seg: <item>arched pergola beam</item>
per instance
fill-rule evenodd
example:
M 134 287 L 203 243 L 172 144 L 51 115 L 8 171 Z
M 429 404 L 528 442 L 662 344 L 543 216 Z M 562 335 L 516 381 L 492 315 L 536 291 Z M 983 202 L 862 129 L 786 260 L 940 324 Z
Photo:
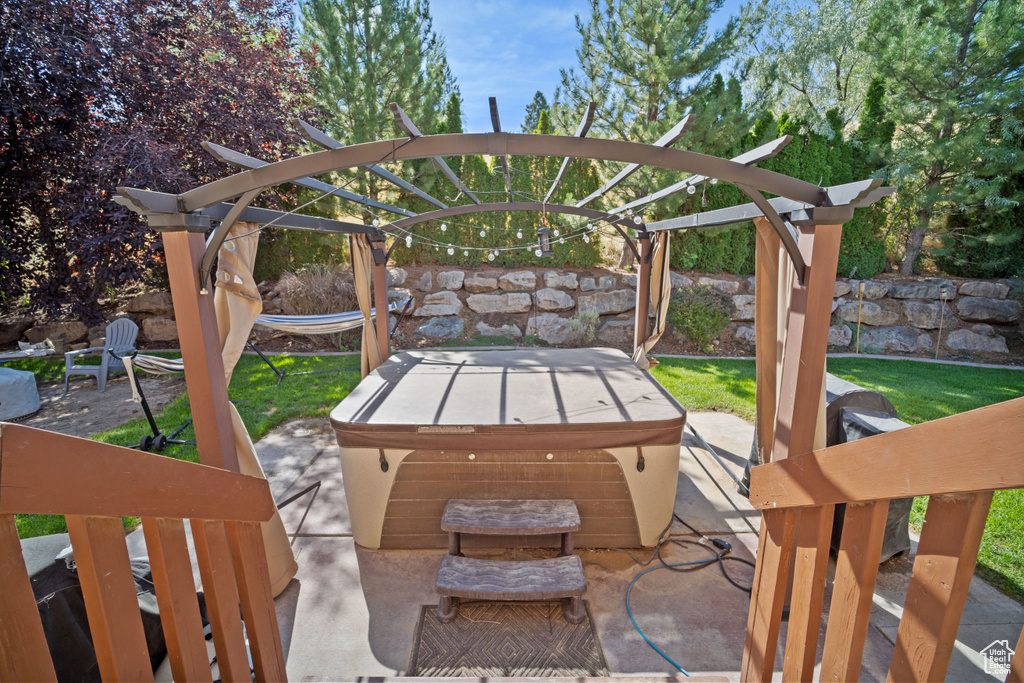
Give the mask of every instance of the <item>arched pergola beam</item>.
M 766 192 L 816 206 L 824 205 L 828 198 L 819 186 L 774 172 L 686 150 L 678 150 L 618 140 L 533 134 L 486 133 L 440 135 L 372 142 L 319 152 L 284 160 L 218 180 L 179 195 L 179 209 L 184 212 L 196 211 L 221 202 L 228 201 L 258 187 L 271 187 L 300 178 L 370 164 L 438 156 L 505 155 L 588 158 L 642 164 L 672 170 L 705 175 L 736 184 L 744 184 Z

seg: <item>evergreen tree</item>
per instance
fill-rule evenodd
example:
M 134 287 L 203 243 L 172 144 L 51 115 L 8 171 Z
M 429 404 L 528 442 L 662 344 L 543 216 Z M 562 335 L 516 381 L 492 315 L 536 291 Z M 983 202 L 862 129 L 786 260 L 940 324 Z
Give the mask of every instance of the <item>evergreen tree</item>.
M 532 132 L 537 128 L 541 112 L 545 112 L 549 110 L 549 105 L 543 93 L 537 90 L 531 103 L 527 105 L 525 112 L 525 117 L 521 132 L 528 133 Z

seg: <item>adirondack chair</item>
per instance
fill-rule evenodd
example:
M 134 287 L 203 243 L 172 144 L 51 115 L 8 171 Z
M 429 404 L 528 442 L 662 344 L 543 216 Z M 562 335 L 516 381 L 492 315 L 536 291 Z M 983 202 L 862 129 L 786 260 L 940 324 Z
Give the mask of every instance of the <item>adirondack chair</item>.
M 126 318 L 116 320 L 106 327 L 106 338 L 104 347 L 94 347 L 66 353 L 65 358 L 66 363 L 65 374 L 65 394 L 69 389 L 70 375 L 91 375 L 97 378 L 99 392 L 105 392 L 108 371 L 125 371 L 125 367 L 122 361 L 106 351 L 111 349 L 121 355 L 134 349 L 136 339 L 138 332 L 138 325 Z M 75 365 L 75 357 L 94 351 L 103 351 L 100 365 Z

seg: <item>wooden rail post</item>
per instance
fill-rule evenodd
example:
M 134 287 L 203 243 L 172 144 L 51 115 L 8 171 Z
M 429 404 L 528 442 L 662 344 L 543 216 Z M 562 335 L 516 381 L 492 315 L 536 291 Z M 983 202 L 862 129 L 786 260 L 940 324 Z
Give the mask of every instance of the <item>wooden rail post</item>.
M 777 380 L 779 353 L 778 335 L 779 331 L 780 261 L 789 262 L 782 249 L 781 240 L 767 219 L 762 217 L 754 220 L 756 231 L 755 261 L 756 274 L 755 285 L 756 421 L 758 456 L 760 463 L 770 462 L 771 447 L 774 441 L 774 426 L 777 404 Z

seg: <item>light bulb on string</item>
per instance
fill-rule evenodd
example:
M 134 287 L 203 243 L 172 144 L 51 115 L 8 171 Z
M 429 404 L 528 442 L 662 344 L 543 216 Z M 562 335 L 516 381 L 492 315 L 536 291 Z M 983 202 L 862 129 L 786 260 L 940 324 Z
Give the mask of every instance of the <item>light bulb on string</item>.
M 407 235 L 405 239 L 406 247 L 409 248 L 412 246 L 412 241 L 413 243 L 412 237 L 411 235 Z
M 553 235 L 557 238 L 560 234 L 560 230 L 557 228 L 556 227 L 553 231 Z
M 642 219 L 640 215 L 635 215 L 633 218 L 634 223 L 638 225 L 642 223 Z
M 495 255 L 492 251 L 492 253 L 489 253 L 487 257 L 488 261 L 494 261 L 495 259 Z
M 486 231 L 483 229 L 481 229 L 479 233 L 480 237 L 486 237 Z
M 695 186 L 691 185 L 687 187 L 687 193 L 692 195 L 696 193 L 696 189 Z
M 534 249 L 535 256 L 539 258 L 540 257 L 542 256 L 542 253 L 540 249 L 536 249 L 535 251 Z
M 711 178 L 710 180 L 710 184 L 714 185 L 718 183 L 718 179 L 716 178 Z
M 522 239 L 523 237 L 523 235 L 522 230 L 517 230 L 516 235 L 517 239 Z
M 450 247 L 448 247 L 447 252 L 448 255 L 453 255 L 454 253 L 454 248 Z
M 583 241 L 586 243 L 589 243 L 590 241 L 590 236 L 585 234 L 583 237 Z
M 379 223 L 379 219 L 375 218 L 374 218 L 372 222 L 372 224 L 374 227 L 378 227 L 380 222 Z
M 443 232 L 447 231 L 447 227 L 446 223 L 442 223 L 440 227 L 441 231 Z

